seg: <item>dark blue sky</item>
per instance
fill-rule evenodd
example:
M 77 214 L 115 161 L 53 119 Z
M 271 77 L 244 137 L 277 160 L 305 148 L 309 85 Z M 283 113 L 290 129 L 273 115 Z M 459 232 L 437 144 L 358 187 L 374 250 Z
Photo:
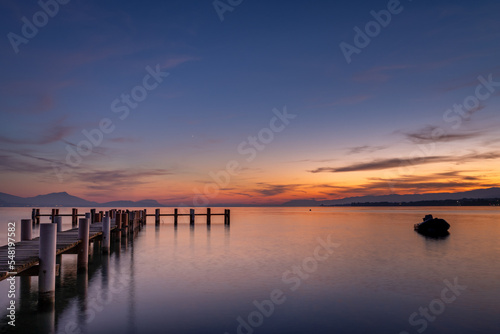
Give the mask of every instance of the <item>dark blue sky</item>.
M 405 193 L 464 190 L 498 184 L 498 85 L 479 88 L 481 99 L 476 96 L 477 86 L 489 81 L 500 82 L 500 38 L 499 3 L 495 1 L 255 1 L 70 1 L 55 10 L 54 1 L 47 1 L 50 18 L 36 1 L 2 1 L 1 18 L 0 115 L 1 191 L 23 196 L 62 190 L 94 200 L 153 197 L 168 203 L 192 203 L 196 196 L 210 202 L 276 202 L 296 198 L 332 198 L 358 194 Z M 285 120 L 281 131 L 266 131 L 277 114 L 272 109 L 297 116 Z M 365 33 L 367 22 L 372 29 L 368 46 L 356 45 L 356 26 Z M 39 22 L 38 33 L 29 37 L 23 36 L 23 19 Z M 342 42 L 358 48 L 348 63 L 340 47 Z M 383 16 L 393 11 L 386 26 L 368 23 L 375 20 L 371 11 Z M 151 71 L 165 73 L 158 81 L 144 79 Z M 85 131 L 96 135 L 87 152 Z M 227 165 L 231 161 L 238 162 L 237 172 L 229 173 Z M 467 110 L 453 109 L 456 104 L 471 103 Z M 130 101 L 128 105 L 122 94 L 135 95 Z M 212 175 L 229 175 L 223 182 Z M 107 126 L 104 133 L 99 124 L 104 119 Z M 254 145 L 249 136 L 257 136 Z

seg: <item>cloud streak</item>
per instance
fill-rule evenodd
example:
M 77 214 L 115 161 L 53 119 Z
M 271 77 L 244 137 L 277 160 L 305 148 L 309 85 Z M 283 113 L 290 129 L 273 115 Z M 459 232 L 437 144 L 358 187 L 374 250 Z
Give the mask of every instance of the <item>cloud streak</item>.
M 46 128 L 41 130 L 41 132 L 35 137 L 16 138 L 12 138 L 7 136 L 0 135 L 0 143 L 13 144 L 28 144 L 43 145 L 53 143 L 62 140 L 67 137 L 74 133 L 78 129 L 74 126 L 64 125 L 63 123 L 65 118 L 63 118 Z
M 280 184 L 278 185 L 274 184 L 262 183 L 258 183 L 256 184 L 260 187 L 259 189 L 255 189 L 254 191 L 262 196 L 267 197 L 269 197 L 281 194 L 295 190 L 299 185 L 295 184 Z
M 383 170 L 405 166 L 409 161 L 397 158 L 391 158 L 389 159 L 377 159 L 363 163 L 357 163 L 340 167 L 321 167 L 314 170 L 309 170 L 310 173 L 334 173 L 347 172 L 364 171 Z M 491 152 L 487 153 L 481 153 L 479 154 L 475 153 L 459 156 L 433 156 L 418 158 L 411 161 L 411 166 L 435 163 L 459 163 L 481 160 L 492 160 L 500 158 L 500 153 L 496 152 Z
M 362 145 L 364 146 L 359 146 L 348 148 L 347 154 L 351 155 L 352 154 L 368 153 L 372 153 L 377 151 L 382 150 L 387 148 L 387 146 L 380 146 Z
M 451 133 L 447 133 L 443 134 L 441 128 L 434 126 L 426 126 L 413 132 L 407 132 L 402 134 L 408 139 L 413 142 L 418 144 L 434 142 L 448 142 L 466 140 L 476 138 L 482 136 L 485 132 L 477 131 L 469 132 Z

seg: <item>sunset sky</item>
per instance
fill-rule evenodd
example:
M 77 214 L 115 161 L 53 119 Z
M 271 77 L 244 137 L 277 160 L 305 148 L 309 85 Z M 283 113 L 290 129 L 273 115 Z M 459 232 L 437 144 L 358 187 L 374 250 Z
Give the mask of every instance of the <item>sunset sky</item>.
M 1 55 L 0 72 L 0 192 L 24 197 L 62 191 L 94 201 L 155 199 L 168 205 L 259 204 L 281 203 L 294 199 L 333 199 L 351 196 L 461 191 L 500 185 L 500 61 L 500 5 L 499 1 L 326 1 L 202 0 L 134 1 L 43 0 L 45 11 L 37 1 L 4 0 L 0 4 Z

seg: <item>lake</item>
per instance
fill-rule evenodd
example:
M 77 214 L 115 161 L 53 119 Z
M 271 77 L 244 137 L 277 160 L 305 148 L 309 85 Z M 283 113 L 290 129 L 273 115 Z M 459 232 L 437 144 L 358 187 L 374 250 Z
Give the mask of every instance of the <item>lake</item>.
M 88 275 L 76 275 L 76 255 L 63 255 L 61 273 L 57 280 L 55 310 L 37 311 L 37 277 L 16 278 L 16 328 L 7 325 L 8 281 L 0 282 L 1 330 L 15 333 L 182 333 L 395 333 L 500 333 L 500 207 L 339 208 L 329 207 L 297 208 L 231 208 L 231 227 L 224 227 L 223 217 L 213 217 L 211 226 L 207 228 L 204 217 L 197 217 L 195 228 L 190 228 L 187 217 L 180 217 L 178 228 L 174 228 L 171 217 L 163 217 L 160 227 L 154 227 L 154 217 L 148 217 L 148 223 L 135 238 L 114 246 L 110 255 L 92 254 Z M 430 213 L 451 223 L 450 235 L 443 238 L 427 238 L 415 232 L 412 225 Z M 7 222 L 31 217 L 31 208 L 0 208 L 0 244 L 6 244 Z M 64 230 L 71 227 L 70 217 L 64 219 Z M 62 208 L 60 213 L 71 213 L 71 208 Z M 162 213 L 172 212 L 172 208 L 162 208 Z M 213 208 L 212 212 L 223 212 L 223 208 Z M 48 222 L 48 217 L 42 217 L 42 223 Z M 80 207 L 79 212 L 89 211 Z M 43 207 L 43 213 L 51 210 Z

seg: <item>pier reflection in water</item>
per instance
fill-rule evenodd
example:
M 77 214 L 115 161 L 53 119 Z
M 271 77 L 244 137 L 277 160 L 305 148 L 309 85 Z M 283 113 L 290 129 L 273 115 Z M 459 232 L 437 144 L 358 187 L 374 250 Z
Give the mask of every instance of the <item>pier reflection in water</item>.
M 19 301 L 17 332 L 43 332 L 53 329 L 58 333 L 237 333 L 240 317 L 246 321 L 256 310 L 255 302 L 269 300 L 271 291 L 280 288 L 286 298 L 283 304 L 275 305 L 272 316 L 263 318 L 262 326 L 254 329 L 254 333 L 363 333 L 416 332 L 419 328 L 409 323 L 407 318 L 421 307 L 428 307 L 446 286 L 446 281 L 468 286 L 427 328 L 426 333 L 442 333 L 444 328 L 453 333 L 496 333 L 500 331 L 496 310 L 500 308 L 500 293 L 498 287 L 500 244 L 499 212 L 492 209 L 431 209 L 451 222 L 450 236 L 438 239 L 421 236 L 413 230 L 413 223 L 430 210 L 425 208 L 385 209 L 319 208 L 312 212 L 299 208 L 234 208 L 233 226 L 229 229 L 214 220 L 209 228 L 198 220 L 193 230 L 187 217 L 182 217 L 177 227 L 166 220 L 158 226 L 152 221 L 132 239 L 122 236 L 114 239 L 110 254 L 92 253 L 87 276 L 80 277 L 77 272 L 76 255 L 64 255 L 57 289 L 55 310 L 38 314 L 37 303 L 37 277 L 32 277 L 31 282 L 17 278 L 22 297 Z M 318 244 L 318 238 L 329 237 L 340 244 L 329 257 L 301 279 L 295 274 L 285 274 L 293 283 L 283 281 L 283 274 L 310 260 Z M 299 280 L 300 284 L 296 290 L 291 289 Z

